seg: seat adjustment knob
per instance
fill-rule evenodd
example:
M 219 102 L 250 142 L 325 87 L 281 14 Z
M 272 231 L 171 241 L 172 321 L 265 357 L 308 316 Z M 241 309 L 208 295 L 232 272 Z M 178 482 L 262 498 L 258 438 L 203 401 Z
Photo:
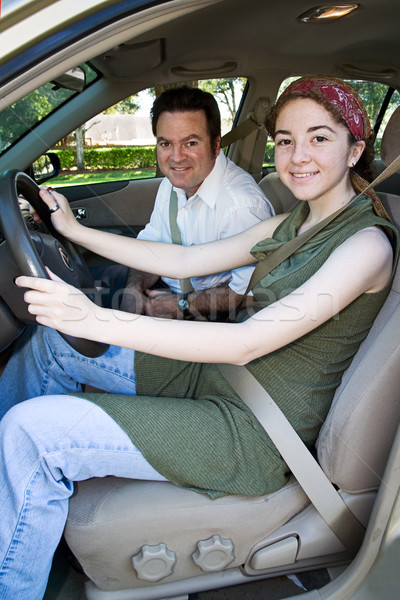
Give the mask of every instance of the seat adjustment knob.
M 235 559 L 234 545 L 231 539 L 226 539 L 222 538 L 218 535 L 215 535 L 206 540 L 202 540 L 197 543 L 197 549 L 192 555 L 193 561 L 200 567 L 203 572 L 215 572 L 225 568 Z
M 132 557 L 132 563 L 138 579 L 147 581 L 156 582 L 172 574 L 177 560 L 176 554 L 172 551 L 168 549 L 164 543 L 152 546 L 148 545 L 144 545 L 139 552 L 139 553 Z

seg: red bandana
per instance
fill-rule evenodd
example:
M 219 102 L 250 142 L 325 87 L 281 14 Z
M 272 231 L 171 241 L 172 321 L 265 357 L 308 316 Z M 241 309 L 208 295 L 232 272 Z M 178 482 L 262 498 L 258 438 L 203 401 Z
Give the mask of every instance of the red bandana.
M 361 99 L 356 91 L 350 85 L 339 79 L 323 76 L 307 76 L 299 79 L 290 84 L 286 90 L 282 93 L 281 98 L 285 98 L 288 95 L 301 95 L 309 92 L 313 92 L 338 110 L 356 140 L 365 140 L 371 133 L 371 128 L 365 108 Z

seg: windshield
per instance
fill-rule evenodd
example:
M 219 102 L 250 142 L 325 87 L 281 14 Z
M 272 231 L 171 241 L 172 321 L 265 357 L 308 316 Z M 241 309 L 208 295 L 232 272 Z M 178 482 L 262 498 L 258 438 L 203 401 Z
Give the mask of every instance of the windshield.
M 53 82 L 49 82 L 39 88 L 5 109 L 0 114 L 0 155 L 30 131 L 35 128 L 36 125 L 55 111 L 62 105 L 79 92 L 68 89 Z M 82 64 L 81 67 L 85 72 L 86 76 L 86 85 L 88 85 L 100 77 L 100 74 L 88 64 Z

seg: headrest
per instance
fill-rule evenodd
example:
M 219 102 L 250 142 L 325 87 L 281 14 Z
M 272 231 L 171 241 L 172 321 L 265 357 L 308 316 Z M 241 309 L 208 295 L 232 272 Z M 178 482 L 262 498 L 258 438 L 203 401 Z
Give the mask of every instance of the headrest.
M 391 116 L 384 131 L 381 144 L 381 159 L 387 167 L 400 153 L 400 106 L 398 106 Z

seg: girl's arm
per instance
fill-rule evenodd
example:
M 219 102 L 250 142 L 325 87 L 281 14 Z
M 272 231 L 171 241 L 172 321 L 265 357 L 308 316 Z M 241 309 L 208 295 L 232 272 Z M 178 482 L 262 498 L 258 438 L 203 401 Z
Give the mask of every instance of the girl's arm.
M 298 289 L 264 309 L 243 323 L 227 323 L 178 321 L 135 315 L 96 307 L 79 291 L 63 282 L 24 277 L 19 277 L 16 282 L 20 286 L 33 288 L 24 295 L 31 313 L 37 316 L 38 322 L 70 335 L 104 342 L 170 358 L 199 362 L 243 364 L 286 345 L 311 331 L 343 309 L 361 294 L 375 292 L 383 288 L 389 280 L 392 268 L 392 250 L 386 235 L 377 228 L 368 228 L 354 235 L 335 250 L 320 270 Z
M 260 240 L 271 236 L 277 225 L 284 219 L 286 215 L 270 218 L 235 236 L 201 245 L 185 246 L 140 240 L 100 231 L 86 227 L 77 222 L 65 197 L 55 191 L 49 192 L 43 187 L 40 192 L 40 196 L 49 207 L 54 207 L 56 201 L 61 209 L 51 214 L 52 222 L 56 230 L 70 240 L 117 263 L 150 273 L 180 279 L 192 276 L 201 276 L 230 270 L 239 267 L 254 263 L 254 259 L 248 251 Z

